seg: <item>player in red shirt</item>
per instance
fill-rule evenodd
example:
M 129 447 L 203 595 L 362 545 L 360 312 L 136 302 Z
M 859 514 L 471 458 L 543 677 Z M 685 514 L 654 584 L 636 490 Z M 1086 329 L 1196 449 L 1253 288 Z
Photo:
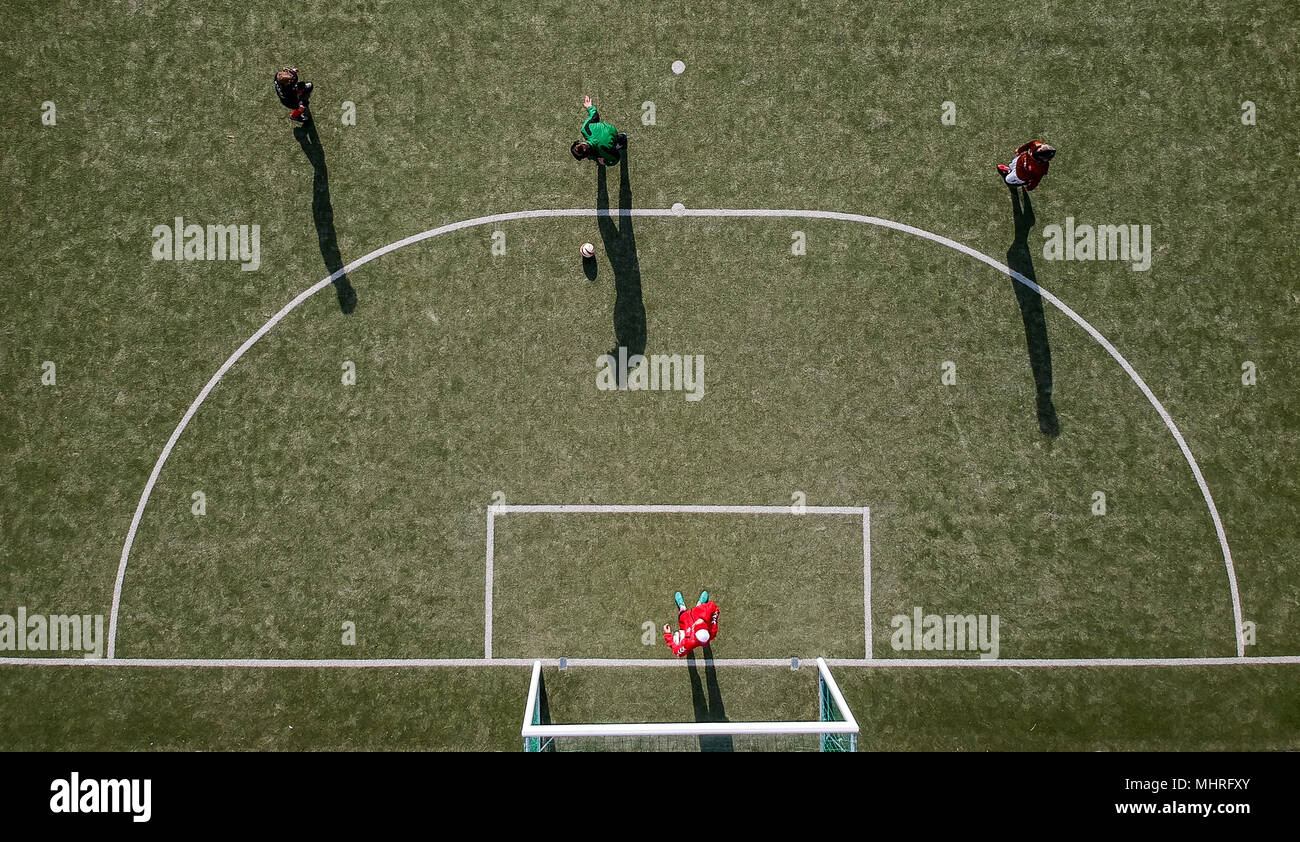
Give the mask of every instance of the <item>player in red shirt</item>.
M 997 170 L 1007 185 L 1013 188 L 1022 185 L 1029 191 L 1033 190 L 1048 171 L 1050 162 L 1057 152 L 1054 148 L 1037 140 L 1032 140 L 1017 148 L 1015 157 L 1010 165 L 997 164 Z
M 667 623 L 663 628 L 663 634 L 665 641 L 677 657 L 683 657 L 689 652 L 700 646 L 707 646 L 717 637 L 719 612 L 717 605 L 709 599 L 708 591 L 702 591 L 696 606 L 687 610 L 680 591 L 673 595 L 679 610 L 678 619 L 679 630 L 674 632 Z

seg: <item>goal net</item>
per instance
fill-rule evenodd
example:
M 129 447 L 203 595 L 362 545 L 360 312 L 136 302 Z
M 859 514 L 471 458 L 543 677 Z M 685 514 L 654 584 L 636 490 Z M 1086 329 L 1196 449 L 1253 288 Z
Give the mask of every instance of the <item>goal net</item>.
M 521 733 L 525 752 L 563 751 L 800 751 L 855 752 L 859 727 L 823 658 L 817 658 L 818 720 L 796 721 L 680 722 L 556 724 L 542 723 L 542 661 L 534 661 Z

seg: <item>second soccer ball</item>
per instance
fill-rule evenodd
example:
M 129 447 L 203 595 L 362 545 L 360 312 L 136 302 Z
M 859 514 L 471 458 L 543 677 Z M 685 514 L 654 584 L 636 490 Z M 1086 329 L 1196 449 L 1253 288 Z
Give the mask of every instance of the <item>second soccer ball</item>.
M 595 254 L 595 246 L 591 243 L 584 243 L 581 247 L 580 251 L 583 258 L 592 258 Z

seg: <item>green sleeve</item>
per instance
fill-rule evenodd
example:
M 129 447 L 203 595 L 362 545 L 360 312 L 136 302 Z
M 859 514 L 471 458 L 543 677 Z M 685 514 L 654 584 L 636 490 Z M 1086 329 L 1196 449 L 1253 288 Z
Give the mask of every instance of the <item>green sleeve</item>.
M 589 127 L 597 113 L 597 109 L 594 105 L 587 108 L 587 117 L 583 124 L 582 123 L 581 133 L 583 137 L 589 139 L 590 135 Z

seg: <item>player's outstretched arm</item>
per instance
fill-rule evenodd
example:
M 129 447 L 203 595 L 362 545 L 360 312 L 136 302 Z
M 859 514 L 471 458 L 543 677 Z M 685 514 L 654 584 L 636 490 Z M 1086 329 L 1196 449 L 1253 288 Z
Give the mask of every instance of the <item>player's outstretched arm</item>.
M 672 629 L 667 623 L 663 627 L 663 634 L 665 642 L 676 657 L 684 657 L 691 647 L 687 642 L 687 638 L 683 637 L 683 642 L 680 644 L 675 643 Z

